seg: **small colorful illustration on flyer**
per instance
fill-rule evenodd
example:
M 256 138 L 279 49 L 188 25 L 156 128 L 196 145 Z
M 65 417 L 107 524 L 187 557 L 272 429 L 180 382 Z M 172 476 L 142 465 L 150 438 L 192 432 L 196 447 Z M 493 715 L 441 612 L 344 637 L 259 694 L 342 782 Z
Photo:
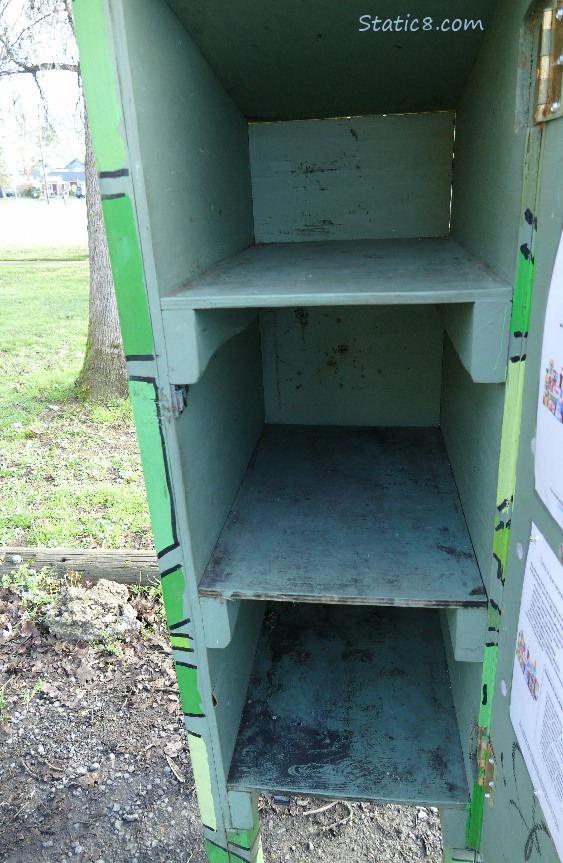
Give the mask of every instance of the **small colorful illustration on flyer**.
M 550 359 L 549 364 L 546 370 L 543 399 L 543 403 L 555 417 L 559 422 L 563 423 L 563 367 L 557 372 L 554 360 Z
M 539 683 L 537 679 L 537 664 L 535 658 L 532 662 L 530 655 L 530 651 L 526 646 L 523 629 L 521 629 L 518 634 L 516 652 L 516 656 L 525 679 L 528 688 L 534 700 L 537 701 L 539 697 Z

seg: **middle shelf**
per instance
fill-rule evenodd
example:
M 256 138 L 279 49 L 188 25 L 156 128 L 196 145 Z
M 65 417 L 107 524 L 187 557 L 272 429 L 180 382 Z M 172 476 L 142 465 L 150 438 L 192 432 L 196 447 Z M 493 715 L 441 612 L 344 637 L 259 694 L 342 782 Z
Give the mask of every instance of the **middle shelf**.
M 311 602 L 447 608 L 477 608 L 486 606 L 486 597 L 439 428 L 364 428 L 324 426 L 266 425 L 199 586 L 200 596 L 234 599 L 266 599 Z

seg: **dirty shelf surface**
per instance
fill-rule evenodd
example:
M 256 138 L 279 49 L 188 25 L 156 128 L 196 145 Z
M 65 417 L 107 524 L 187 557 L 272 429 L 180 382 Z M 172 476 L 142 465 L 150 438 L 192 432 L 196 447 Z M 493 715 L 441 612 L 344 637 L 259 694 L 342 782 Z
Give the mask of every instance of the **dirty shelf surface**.
M 486 596 L 439 430 L 435 428 L 363 428 L 322 426 L 266 425 L 231 510 L 199 586 L 200 595 L 233 598 L 430 607 L 477 607 L 486 605 Z
M 227 785 L 236 790 L 257 789 L 328 797 L 453 807 L 467 805 L 469 794 L 437 613 L 429 610 L 292 605 L 272 604 L 266 613 Z
M 453 240 L 447 238 L 280 243 L 256 245 L 209 268 L 162 298 L 162 309 L 188 309 L 366 304 L 404 304 L 473 302 L 509 298 L 509 285 L 484 266 Z

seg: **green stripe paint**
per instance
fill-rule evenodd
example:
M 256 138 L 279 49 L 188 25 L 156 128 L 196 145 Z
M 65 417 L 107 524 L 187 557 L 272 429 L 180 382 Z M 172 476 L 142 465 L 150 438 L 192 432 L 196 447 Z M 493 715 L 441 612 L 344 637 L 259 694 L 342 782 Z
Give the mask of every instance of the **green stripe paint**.
M 217 830 L 217 822 L 213 798 L 207 748 L 204 739 L 188 732 L 188 743 L 196 788 L 196 794 L 202 822 L 213 830 Z
M 173 509 L 168 478 L 169 474 L 167 460 L 162 438 L 158 413 L 156 387 L 153 382 L 130 380 L 129 386 L 147 491 L 148 501 L 157 553 L 173 545 L 176 541 Z M 178 604 L 176 598 L 172 604 Z
M 184 602 L 185 583 L 183 569 L 180 567 L 170 572 L 161 579 L 161 583 L 168 624 L 169 627 L 179 623 L 187 617 L 189 613 L 185 607 Z M 185 638 L 171 636 L 171 640 L 172 646 L 189 646 Z
M 202 700 L 198 689 L 197 674 L 197 668 L 176 662 L 175 667 L 180 693 L 181 706 L 184 713 L 198 716 L 203 714 Z
M 227 851 L 215 845 L 207 840 L 205 840 L 206 849 L 209 861 L 209 863 L 230 863 L 230 857 Z
M 152 330 L 146 293 L 143 264 L 132 200 L 128 195 L 121 197 L 103 200 L 102 206 L 114 279 L 125 354 L 130 355 L 152 355 L 154 350 Z
M 95 146 L 95 154 L 98 171 L 121 169 L 125 163 L 126 153 L 122 132 L 122 114 L 115 84 L 114 68 L 109 48 L 103 0 L 73 0 L 73 10 L 77 39 L 80 46 L 80 69 L 87 101 L 89 126 Z
M 170 635 L 170 642 L 172 647 L 187 649 L 191 648 L 191 643 L 189 639 L 183 638 L 178 636 Z M 168 609 L 167 612 L 168 615 Z
M 497 506 L 493 543 L 494 565 L 500 566 L 503 578 L 502 583 L 492 584 L 496 606 L 501 607 L 502 593 L 506 577 L 510 536 L 509 517 L 500 510 L 504 501 L 514 501 L 522 413 L 525 361 L 523 360 L 508 364 L 500 452 L 497 491 Z M 542 136 L 539 127 L 529 129 L 526 149 L 522 203 L 522 217 L 519 240 L 518 259 L 511 319 L 511 335 L 528 333 L 534 277 L 534 256 L 536 240 L 535 215 L 537 208 L 542 147 Z M 489 735 L 491 729 L 493 696 L 496 679 L 498 648 L 496 644 L 485 648 L 482 676 L 482 687 L 477 725 Z M 468 847 L 479 849 L 481 844 L 485 799 L 485 789 L 475 782 L 469 813 L 466 839 Z M 488 624 L 499 628 L 500 613 L 489 605 Z

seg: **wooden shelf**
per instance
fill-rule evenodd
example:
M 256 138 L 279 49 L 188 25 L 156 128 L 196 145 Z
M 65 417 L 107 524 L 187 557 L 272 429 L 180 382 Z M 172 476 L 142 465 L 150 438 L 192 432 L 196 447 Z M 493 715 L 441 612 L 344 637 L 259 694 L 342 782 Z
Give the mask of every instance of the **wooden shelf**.
M 465 807 L 470 800 L 437 612 L 427 610 L 377 609 L 275 604 L 266 613 L 228 780 L 228 789 L 274 791 L 339 798 L 453 807 Z
M 216 264 L 160 299 L 161 303 L 171 378 L 174 383 L 190 384 L 198 380 L 212 355 L 225 341 L 246 326 L 259 309 L 300 306 L 436 304 L 441 310 L 445 326 L 464 365 L 476 383 L 501 382 L 505 380 L 511 295 L 510 286 L 450 238 L 373 240 L 286 243 L 257 245 Z
M 288 243 L 257 245 L 213 266 L 162 298 L 162 309 L 193 309 L 374 304 L 470 303 L 509 297 L 509 285 L 486 268 L 450 238 L 427 239 L 372 240 Z
M 480 607 L 486 605 L 486 597 L 439 430 L 420 428 L 373 429 L 323 426 L 311 427 L 266 426 L 198 589 L 201 595 L 229 598 L 289 600 L 293 601 L 431 607 Z

